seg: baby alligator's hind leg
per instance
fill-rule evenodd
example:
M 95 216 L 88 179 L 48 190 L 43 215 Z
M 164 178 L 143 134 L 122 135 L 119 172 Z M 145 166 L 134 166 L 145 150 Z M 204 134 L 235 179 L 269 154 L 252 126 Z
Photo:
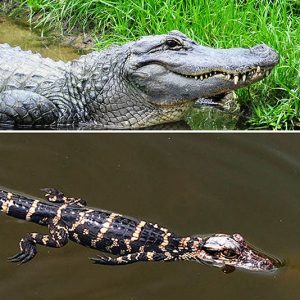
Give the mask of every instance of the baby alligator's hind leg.
M 32 259 L 37 253 L 36 244 L 45 245 L 43 246 L 58 248 L 62 247 L 67 244 L 68 240 L 68 228 L 60 223 L 55 225 L 51 222 L 48 227 L 50 234 L 32 233 L 28 234 L 23 238 L 21 240 L 19 244 L 21 252 L 12 257 L 8 258 L 10 261 L 15 262 L 25 263 Z
M 167 255 L 163 253 L 159 253 L 152 251 L 154 252 L 140 252 L 129 254 L 124 256 L 120 256 L 116 258 L 109 257 L 105 256 L 97 256 L 97 258 L 90 258 L 95 264 L 110 265 L 122 265 L 131 264 L 136 262 L 155 261 L 170 261 L 176 259 L 171 256 L 172 255 Z
M 8 90 L 0 93 L 0 123 L 14 126 L 23 125 L 29 126 L 40 125 L 44 126 L 54 124 L 58 119 L 59 115 L 58 108 L 51 102 L 46 98 L 38 94 L 31 91 L 19 90 Z

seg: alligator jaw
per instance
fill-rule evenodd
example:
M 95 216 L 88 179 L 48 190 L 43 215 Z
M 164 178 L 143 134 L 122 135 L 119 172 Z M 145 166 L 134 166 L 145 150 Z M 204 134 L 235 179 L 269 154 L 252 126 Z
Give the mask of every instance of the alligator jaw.
M 268 67 L 269 68 L 263 68 L 259 66 L 255 67 L 257 68 L 253 68 L 240 72 L 233 72 L 218 70 L 213 70 L 209 72 L 198 74 L 186 75 L 188 74 L 182 74 L 174 72 L 175 73 L 179 75 L 184 77 L 202 81 L 205 80 L 212 78 L 217 78 L 231 82 L 232 84 L 237 86 L 238 84 L 239 83 L 247 85 L 247 84 L 260 80 L 265 77 L 269 75 L 271 72 L 272 68 Z
M 194 76 L 190 75 L 180 75 L 193 80 L 198 80 L 203 81 L 208 80 L 211 78 L 220 78 L 220 80 L 224 80 L 229 82 L 233 88 L 231 92 L 227 92 L 213 96 L 205 98 L 200 98 L 195 101 L 193 107 L 196 108 L 201 108 L 204 106 L 209 106 L 215 108 L 224 112 L 236 115 L 240 115 L 238 111 L 240 106 L 235 102 L 236 96 L 233 90 L 241 87 L 249 85 L 266 77 L 271 74 L 272 68 L 264 68 L 257 66 L 258 67 L 241 72 L 236 72 L 212 71 L 208 73 L 203 74 Z
M 224 93 L 218 95 L 207 98 L 200 98 L 195 101 L 193 107 L 196 108 L 200 108 L 204 106 L 209 106 L 223 111 L 227 111 L 227 109 L 225 107 L 228 100 L 232 101 L 236 97 L 234 93 Z

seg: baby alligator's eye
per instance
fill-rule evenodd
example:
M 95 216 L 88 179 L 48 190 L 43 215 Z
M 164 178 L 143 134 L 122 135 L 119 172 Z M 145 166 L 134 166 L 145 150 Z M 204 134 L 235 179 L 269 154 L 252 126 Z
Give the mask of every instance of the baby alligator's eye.
M 170 48 L 177 48 L 182 46 L 182 45 L 178 40 L 172 39 L 167 39 L 165 43 L 166 43 L 166 45 Z
M 226 257 L 227 258 L 233 258 L 237 256 L 237 254 L 235 253 L 236 252 L 230 249 L 226 249 L 221 252 L 222 256 Z

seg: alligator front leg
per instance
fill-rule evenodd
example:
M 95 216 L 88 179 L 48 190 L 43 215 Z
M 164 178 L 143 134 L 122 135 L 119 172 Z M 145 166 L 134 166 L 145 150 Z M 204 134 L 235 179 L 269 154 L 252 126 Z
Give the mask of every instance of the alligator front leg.
M 110 265 L 122 265 L 131 264 L 136 262 L 149 261 L 170 261 L 176 259 L 170 255 L 171 254 L 167 255 L 163 253 L 158 253 L 154 251 L 150 252 L 140 252 L 129 254 L 124 256 L 120 256 L 116 258 L 114 258 L 106 256 L 99 256 L 98 254 L 97 258 L 90 258 L 95 264 Z
M 68 197 L 65 196 L 64 193 L 54 188 L 44 188 L 40 190 L 46 192 L 45 197 L 49 202 L 61 203 L 73 205 L 77 205 L 78 206 L 83 207 L 87 205 L 86 201 L 80 198 Z
M 31 260 L 37 254 L 36 243 L 44 246 L 58 248 L 62 247 L 67 244 L 68 240 L 68 230 L 66 226 L 61 223 L 57 223 L 55 226 L 53 222 L 48 226 L 50 234 L 32 233 L 28 234 L 23 238 L 21 239 L 20 244 L 20 252 L 14 256 L 7 258 L 12 262 L 18 262 L 21 264 L 25 263 Z
M 59 116 L 59 112 L 57 107 L 51 102 L 46 98 L 36 93 L 30 91 L 18 90 L 8 90 L 0 93 L 0 123 L 5 125 L 18 126 L 30 126 L 41 125 L 45 126 L 50 125 L 54 123 L 58 120 Z

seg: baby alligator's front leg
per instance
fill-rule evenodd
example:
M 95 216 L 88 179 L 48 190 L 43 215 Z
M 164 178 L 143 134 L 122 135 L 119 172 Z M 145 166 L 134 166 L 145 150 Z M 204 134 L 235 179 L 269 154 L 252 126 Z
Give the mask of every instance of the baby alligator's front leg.
M 52 221 L 48 226 L 50 234 L 32 233 L 28 234 L 23 238 L 21 240 L 19 244 L 21 252 L 12 257 L 8 258 L 11 262 L 18 262 L 22 264 L 27 262 L 33 258 L 37 254 L 36 243 L 44 246 L 58 248 L 62 247 L 67 244 L 68 240 L 68 229 L 65 225 L 60 222 L 55 225 Z

